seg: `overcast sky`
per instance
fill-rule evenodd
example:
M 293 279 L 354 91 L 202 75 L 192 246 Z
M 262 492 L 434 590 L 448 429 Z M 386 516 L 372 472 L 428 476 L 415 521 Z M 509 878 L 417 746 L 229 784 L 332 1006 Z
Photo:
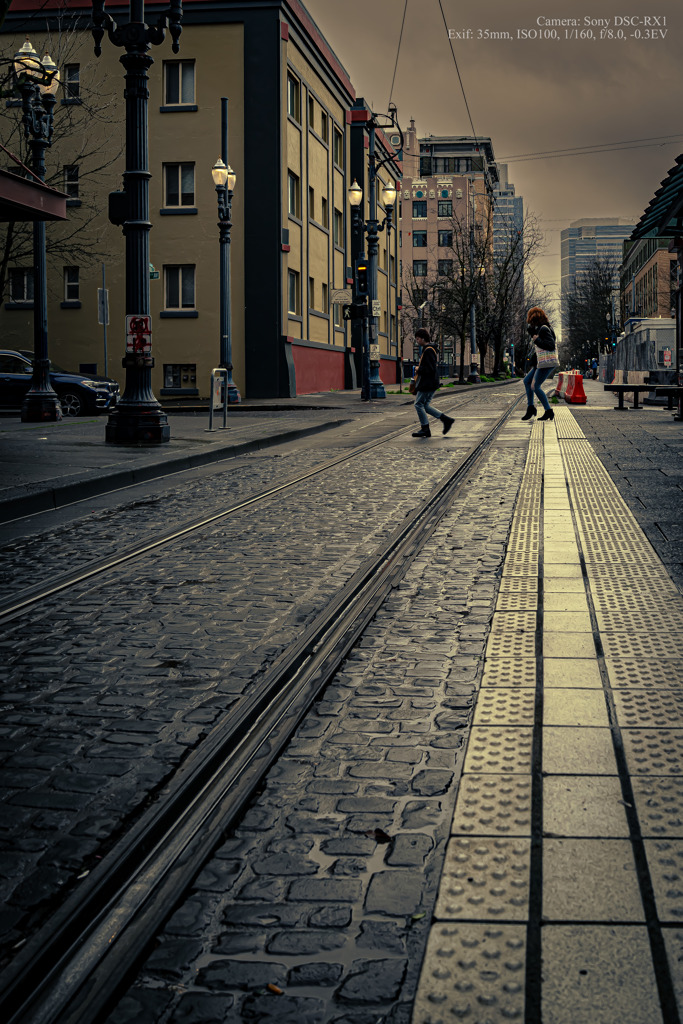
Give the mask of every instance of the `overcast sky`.
M 555 290 L 560 280 L 560 230 L 581 217 L 625 217 L 637 221 L 683 147 L 682 77 L 683 5 L 679 0 L 490 0 L 487 4 L 441 0 L 448 27 L 458 34 L 470 31 L 473 37 L 452 40 L 476 135 L 491 137 L 497 161 L 523 154 L 616 143 L 631 143 L 631 148 L 588 155 L 508 162 L 510 179 L 528 207 L 542 219 L 549 254 L 537 263 L 538 278 Z M 438 0 L 409 0 L 393 94 L 402 128 L 414 117 L 419 135 L 472 133 Z M 347 70 L 358 95 L 366 97 L 376 112 L 386 112 L 394 69 L 405 0 L 303 0 Z M 557 39 L 518 39 L 518 31 L 549 29 L 537 19 L 575 19 L 585 31 L 584 18 L 604 22 L 602 29 L 614 35 L 600 39 L 601 26 L 593 25 L 594 39 L 566 38 L 574 26 L 556 27 Z M 617 25 L 615 18 L 651 18 L 652 25 Z M 479 32 L 508 33 L 512 38 L 476 38 Z M 651 146 L 639 142 L 665 136 L 677 136 Z

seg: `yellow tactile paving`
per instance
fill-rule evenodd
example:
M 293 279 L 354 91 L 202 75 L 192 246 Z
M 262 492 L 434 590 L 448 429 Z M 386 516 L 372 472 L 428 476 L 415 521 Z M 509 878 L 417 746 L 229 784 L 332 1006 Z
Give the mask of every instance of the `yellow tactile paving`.
M 519 935 L 518 987 L 510 1005 L 496 997 L 497 973 L 489 988 L 472 963 L 479 988 L 476 1003 L 486 1006 L 486 1021 L 495 1024 L 522 1014 L 525 950 L 521 927 L 527 920 L 545 921 L 544 970 L 536 963 L 544 1019 L 563 1021 L 568 1008 L 585 1000 L 583 969 L 566 974 L 564 936 L 579 961 L 584 938 L 610 951 L 610 970 L 600 981 L 599 1002 L 606 1007 L 627 1004 L 637 1013 L 646 1006 L 648 1024 L 661 1022 L 650 946 L 639 923 L 645 920 L 633 845 L 619 764 L 631 773 L 635 806 L 646 842 L 640 854 L 649 867 L 657 913 L 668 922 L 683 919 L 666 879 L 683 876 L 683 651 L 668 629 L 666 658 L 659 640 L 666 625 L 683 618 L 683 599 L 567 407 L 557 406 L 553 423 L 532 423 L 527 461 L 520 489 L 455 811 L 446 868 L 412 1019 L 414 1024 L 463 1018 L 463 979 L 457 970 L 445 987 L 435 986 L 446 960 L 486 943 L 493 916 L 498 921 L 497 942 Z M 529 892 L 535 889 L 526 844 L 543 821 L 541 914 L 530 909 Z M 671 984 L 683 1006 L 683 965 L 670 931 L 663 939 L 670 956 Z M 544 782 L 531 803 L 534 741 L 539 750 Z M 632 938 L 637 930 L 640 941 L 638 985 L 626 981 L 633 973 Z

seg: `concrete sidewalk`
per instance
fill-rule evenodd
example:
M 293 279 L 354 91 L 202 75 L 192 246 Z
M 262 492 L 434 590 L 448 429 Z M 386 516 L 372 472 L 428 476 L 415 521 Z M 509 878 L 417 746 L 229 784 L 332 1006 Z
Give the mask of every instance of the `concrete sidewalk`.
M 680 750 L 683 740 L 681 644 L 676 625 L 683 616 L 683 598 L 583 434 L 567 407 L 558 408 L 554 423 L 534 424 L 476 702 L 439 893 L 412 1024 L 452 1020 L 541 1020 L 561 1024 L 653 1024 L 671 1021 L 683 1001 L 680 862 L 683 851 Z

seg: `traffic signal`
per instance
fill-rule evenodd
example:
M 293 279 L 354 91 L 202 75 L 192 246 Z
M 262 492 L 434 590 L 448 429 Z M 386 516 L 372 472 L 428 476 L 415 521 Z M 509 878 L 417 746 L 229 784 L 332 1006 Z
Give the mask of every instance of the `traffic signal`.
M 359 297 L 367 297 L 369 293 L 368 290 L 368 266 L 366 260 L 359 260 L 356 264 L 356 295 Z

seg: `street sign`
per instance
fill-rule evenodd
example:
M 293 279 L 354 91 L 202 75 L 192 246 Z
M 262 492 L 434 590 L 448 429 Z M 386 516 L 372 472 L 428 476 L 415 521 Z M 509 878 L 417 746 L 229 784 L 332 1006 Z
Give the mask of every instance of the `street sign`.
M 374 317 L 379 317 L 381 314 L 381 301 L 377 299 L 372 300 L 372 311 L 371 315 Z
M 151 354 L 151 316 L 147 315 L 128 315 L 126 318 L 126 352 L 130 354 L 141 355 L 147 355 Z
M 150 280 L 156 280 L 160 278 L 159 270 L 158 272 L 150 261 L 149 266 L 149 276 Z
M 108 289 L 102 288 L 97 288 L 98 302 L 98 324 L 103 325 L 109 325 L 109 320 L 108 293 Z
M 379 361 L 380 357 L 380 348 L 379 344 L 370 344 L 369 349 L 370 359 Z
M 352 289 L 348 288 L 344 289 L 332 289 L 330 293 L 330 305 L 337 303 L 345 304 L 349 304 L 353 302 L 353 296 Z

